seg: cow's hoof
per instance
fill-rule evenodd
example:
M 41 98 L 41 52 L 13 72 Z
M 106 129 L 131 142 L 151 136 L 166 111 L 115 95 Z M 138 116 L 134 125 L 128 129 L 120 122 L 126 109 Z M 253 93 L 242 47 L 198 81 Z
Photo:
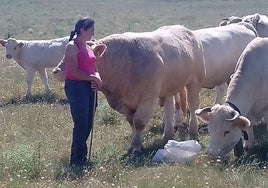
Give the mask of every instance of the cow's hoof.
M 199 137 L 198 134 L 190 134 L 190 140 L 195 140 L 199 141 Z
M 167 143 L 168 141 L 173 139 L 174 137 L 174 133 L 171 134 L 173 135 L 166 136 L 168 135 L 163 135 L 162 140 L 164 143 Z
M 181 133 L 187 134 L 189 132 L 188 127 L 184 124 L 180 125 L 176 125 L 175 124 L 174 129 L 175 133 L 177 130 L 180 134 Z
M 128 155 L 140 155 L 142 152 L 142 147 L 140 148 L 129 148 L 127 154 Z
M 23 100 L 28 101 L 31 99 L 32 95 L 30 94 L 26 94 L 23 96 Z
M 178 132 L 178 134 L 180 141 L 182 141 L 186 140 L 187 135 L 189 134 L 188 127 L 184 124 L 182 125 L 178 125 L 174 126 L 174 128 L 176 131 L 174 132 Z

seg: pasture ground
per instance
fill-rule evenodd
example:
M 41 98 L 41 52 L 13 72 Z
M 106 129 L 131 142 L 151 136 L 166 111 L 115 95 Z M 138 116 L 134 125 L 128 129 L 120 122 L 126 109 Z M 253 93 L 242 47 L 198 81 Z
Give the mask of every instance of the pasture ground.
M 102 94 L 99 95 L 99 105 L 95 120 L 93 148 L 91 157 L 92 163 L 91 168 L 83 171 L 79 169 L 72 169 L 68 168 L 69 160 L 72 125 L 69 109 L 63 90 L 63 83 L 58 83 L 53 79 L 49 69 L 50 84 L 53 91 L 50 96 L 43 96 L 43 88 L 40 79 L 36 77 L 33 86 L 33 96 L 26 101 L 23 97 L 26 89 L 25 72 L 12 60 L 6 60 L 4 49 L 1 47 L 0 54 L 0 182 L 0 187 L 52 187 L 104 187 L 132 187 L 142 188 L 152 187 L 156 188 L 205 187 L 225 188 L 230 187 L 268 187 L 267 157 L 268 147 L 267 134 L 264 125 L 260 125 L 254 129 L 258 137 L 256 150 L 237 159 L 231 154 L 229 159 L 224 161 L 209 161 L 204 154 L 209 138 L 206 132 L 200 132 L 201 153 L 195 162 L 188 164 L 156 164 L 150 161 L 157 150 L 163 147 L 161 140 L 162 129 L 161 124 L 161 109 L 156 105 L 153 116 L 147 127 L 144 142 L 145 151 L 138 157 L 125 155 L 130 142 L 130 127 L 121 115 L 110 109 Z M 69 35 L 75 22 L 79 17 L 87 15 L 93 16 L 96 21 L 96 39 L 100 38 L 113 33 L 119 33 L 127 31 L 151 31 L 163 25 L 180 24 L 193 29 L 217 26 L 221 19 L 233 15 L 241 16 L 257 12 L 267 15 L 268 7 L 268 0 L 187 0 L 100 0 L 96 1 L 80 0 L 23 0 L 17 1 L 1 0 L 0 23 L 0 38 L 14 37 L 18 39 L 49 39 Z M 215 94 L 213 90 L 203 90 L 201 96 L 201 106 L 206 106 L 212 104 Z M 179 139 L 178 134 L 175 139 Z

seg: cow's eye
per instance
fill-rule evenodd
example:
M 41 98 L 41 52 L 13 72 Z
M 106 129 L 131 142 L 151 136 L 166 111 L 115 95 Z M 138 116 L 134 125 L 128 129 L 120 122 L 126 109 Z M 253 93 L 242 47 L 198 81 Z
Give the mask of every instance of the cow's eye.
M 224 136 L 225 136 L 231 132 L 229 131 L 224 131 Z

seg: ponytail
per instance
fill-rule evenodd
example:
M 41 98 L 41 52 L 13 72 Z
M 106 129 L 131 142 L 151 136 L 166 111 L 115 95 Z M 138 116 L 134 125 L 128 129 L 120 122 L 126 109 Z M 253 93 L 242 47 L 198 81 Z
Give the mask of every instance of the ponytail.
M 80 31 L 82 27 L 85 31 L 86 30 L 92 27 L 93 25 L 94 27 L 94 23 L 95 23 L 93 19 L 89 17 L 83 17 L 85 18 L 80 18 L 75 25 L 75 29 L 72 31 L 71 31 L 69 39 L 70 42 L 74 37 L 76 33 L 77 37 L 78 36 L 80 35 Z
M 70 42 L 74 37 L 75 35 L 75 31 L 71 31 L 69 39 Z

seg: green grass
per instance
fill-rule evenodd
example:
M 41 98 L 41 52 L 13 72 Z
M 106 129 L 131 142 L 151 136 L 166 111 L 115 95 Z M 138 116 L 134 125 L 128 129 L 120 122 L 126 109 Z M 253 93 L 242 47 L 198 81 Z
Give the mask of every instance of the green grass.
M 72 127 L 72 122 L 67 101 L 63 89 L 63 83 L 56 82 L 49 71 L 52 94 L 48 96 L 43 96 L 43 87 L 39 78 L 35 78 L 33 86 L 33 96 L 27 100 L 23 96 L 26 89 L 25 72 L 12 60 L 5 59 L 4 50 L 0 49 L 0 56 L 0 187 L 69 187 L 135 187 L 142 188 L 152 187 L 156 188 L 171 187 L 213 187 L 217 188 L 234 187 L 268 187 L 267 169 L 268 136 L 263 125 L 256 127 L 255 131 L 258 137 L 256 150 L 237 159 L 232 156 L 226 161 L 211 161 L 203 154 L 210 138 L 203 132 L 200 137 L 200 142 L 202 149 L 198 158 L 192 164 L 157 164 L 152 162 L 152 158 L 156 151 L 164 145 L 161 140 L 162 133 L 160 108 L 156 105 L 154 111 L 153 117 L 146 128 L 144 143 L 144 150 L 140 156 L 127 156 L 126 152 L 130 143 L 131 128 L 123 117 L 109 107 L 103 95 L 99 94 L 99 106 L 96 113 L 93 145 L 91 158 L 92 162 L 91 170 L 69 169 L 69 162 Z M 163 25 L 182 24 L 192 29 L 201 28 L 218 25 L 222 18 L 234 15 L 241 15 L 252 14 L 256 12 L 263 14 L 267 13 L 268 2 L 264 0 L 251 1 L 247 0 L 236 1 L 206 0 L 199 1 L 165 0 L 100 0 L 96 1 L 80 0 L 75 1 L 67 0 L 1 0 L 0 25 L 0 38 L 14 37 L 20 39 L 47 39 L 69 35 L 76 20 L 81 16 L 90 15 L 96 20 L 96 39 L 110 34 L 128 31 L 150 31 Z M 202 90 L 201 97 L 201 106 L 211 105 L 216 93 L 212 90 Z M 179 139 L 179 135 L 175 135 L 175 139 Z

